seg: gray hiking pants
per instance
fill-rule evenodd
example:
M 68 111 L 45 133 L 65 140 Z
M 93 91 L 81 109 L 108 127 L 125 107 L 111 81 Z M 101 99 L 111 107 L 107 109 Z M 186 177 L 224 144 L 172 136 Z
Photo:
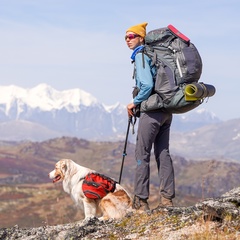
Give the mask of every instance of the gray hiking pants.
M 169 142 L 170 128 L 172 120 L 172 114 L 161 112 L 148 112 L 146 113 L 141 113 L 139 120 L 139 122 L 135 154 L 137 164 L 135 176 L 134 190 L 134 194 L 143 199 L 148 199 L 149 195 L 150 171 L 150 158 L 152 146 L 154 145 L 154 153 L 157 164 L 158 171 L 160 184 L 160 195 L 166 198 L 171 199 L 175 197 L 175 188 L 174 171 L 173 167 L 172 160 L 169 153 Z

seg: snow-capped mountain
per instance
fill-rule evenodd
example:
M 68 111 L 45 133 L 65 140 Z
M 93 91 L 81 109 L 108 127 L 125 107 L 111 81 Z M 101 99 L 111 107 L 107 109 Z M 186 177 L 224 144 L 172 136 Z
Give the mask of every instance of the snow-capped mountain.
M 98 105 L 98 100 L 88 93 L 82 90 L 78 89 L 74 89 L 63 91 L 58 91 L 46 84 L 41 84 L 31 89 L 24 89 L 13 85 L 9 86 L 0 87 L 1 96 L 0 100 L 0 104 L 6 104 L 5 113 L 7 115 L 9 115 L 9 111 L 12 107 L 17 106 L 17 111 L 18 115 L 24 111 L 23 106 L 26 105 L 30 108 L 35 109 L 33 108 L 38 108 L 42 111 L 46 111 L 59 110 L 65 108 L 69 112 L 77 112 L 80 110 L 80 106 L 89 106 Z
M 46 84 L 41 84 L 33 88 L 27 89 L 12 85 L 8 86 L 0 86 L 0 129 L 1 131 L 0 140 L 44 140 L 50 138 L 62 136 L 71 136 L 93 140 L 115 140 L 124 139 L 126 132 L 128 118 L 127 117 L 126 107 L 118 103 L 112 106 L 106 106 L 100 102 L 90 94 L 80 89 L 74 89 L 59 91 Z M 183 115 L 174 115 L 173 131 L 185 131 L 206 125 L 210 123 L 215 123 L 220 121 L 217 117 L 203 109 L 198 109 Z
M 9 86 L 0 87 L 0 121 L 3 131 L 9 126 L 8 134 L 14 129 L 15 135 L 1 134 L 0 139 L 15 140 L 15 139 L 19 140 L 24 139 L 24 136 L 19 137 L 18 134 L 20 125 L 21 125 L 21 129 L 25 127 L 29 129 L 29 125 L 35 124 L 46 128 L 44 136 L 46 137 L 46 129 L 49 129 L 52 133 L 55 132 L 59 135 L 75 136 L 77 137 L 89 139 L 100 140 L 110 139 L 117 136 L 118 132 L 120 135 L 122 130 L 121 128 L 124 123 L 123 111 L 124 107 L 119 104 L 111 107 L 107 107 L 100 103 L 90 94 L 79 89 L 74 89 L 62 91 L 58 91 L 50 86 L 45 84 L 41 84 L 31 89 L 24 89 L 13 85 Z M 25 139 L 29 139 L 29 132 L 26 132 Z M 44 134 L 40 130 L 39 135 Z

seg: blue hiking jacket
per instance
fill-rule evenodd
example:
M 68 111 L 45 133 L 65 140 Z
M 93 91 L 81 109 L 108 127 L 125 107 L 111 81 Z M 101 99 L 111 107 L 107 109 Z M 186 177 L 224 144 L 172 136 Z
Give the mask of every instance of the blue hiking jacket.
M 137 52 L 132 58 L 135 62 L 135 77 L 136 85 L 139 89 L 139 92 L 137 96 L 133 99 L 133 104 L 138 105 L 143 101 L 148 99 L 152 92 L 152 91 L 154 84 L 153 77 L 155 76 L 156 70 L 154 66 L 151 66 L 151 59 L 147 56 L 144 53 L 144 65 L 143 65 L 143 61 L 142 52 Z

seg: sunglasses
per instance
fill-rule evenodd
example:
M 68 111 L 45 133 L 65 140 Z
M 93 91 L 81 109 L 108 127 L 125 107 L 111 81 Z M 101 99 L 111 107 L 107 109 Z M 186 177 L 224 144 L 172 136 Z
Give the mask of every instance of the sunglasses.
M 130 34 L 125 36 L 125 40 L 129 39 L 130 40 L 135 39 L 137 37 L 141 37 L 139 35 L 135 34 Z

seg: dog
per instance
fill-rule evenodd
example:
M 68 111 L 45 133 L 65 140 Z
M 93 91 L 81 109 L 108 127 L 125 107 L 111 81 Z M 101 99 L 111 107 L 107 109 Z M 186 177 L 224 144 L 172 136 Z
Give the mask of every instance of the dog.
M 84 194 L 82 189 L 82 185 L 83 181 L 87 174 L 97 172 L 93 170 L 82 166 L 76 163 L 70 159 L 62 159 L 55 164 L 55 169 L 49 173 L 49 178 L 53 179 L 53 183 L 62 182 L 63 188 L 65 192 L 69 194 L 74 201 L 78 207 L 83 205 L 85 218 L 84 219 L 85 222 L 90 220 L 92 218 L 98 217 L 99 220 L 102 221 L 110 219 L 118 219 L 123 218 L 126 214 L 132 210 L 132 199 L 127 192 L 120 184 L 116 183 L 116 187 L 114 192 L 109 192 L 106 196 L 101 199 L 93 199 L 87 198 Z

